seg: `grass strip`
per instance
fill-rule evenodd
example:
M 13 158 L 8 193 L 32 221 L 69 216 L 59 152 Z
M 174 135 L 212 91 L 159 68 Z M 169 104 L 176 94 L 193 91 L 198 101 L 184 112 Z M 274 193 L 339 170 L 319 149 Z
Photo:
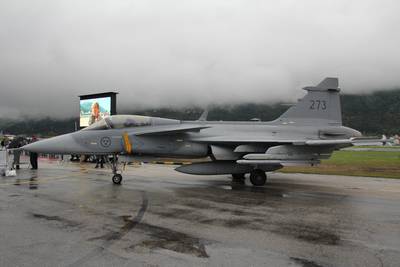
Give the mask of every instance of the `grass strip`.
M 313 167 L 305 166 L 295 166 L 285 167 L 279 171 L 281 172 L 288 173 L 302 173 L 319 174 L 342 175 L 376 177 L 393 178 L 400 178 L 400 151 L 335 151 L 330 159 L 321 161 L 323 162 L 318 166 Z

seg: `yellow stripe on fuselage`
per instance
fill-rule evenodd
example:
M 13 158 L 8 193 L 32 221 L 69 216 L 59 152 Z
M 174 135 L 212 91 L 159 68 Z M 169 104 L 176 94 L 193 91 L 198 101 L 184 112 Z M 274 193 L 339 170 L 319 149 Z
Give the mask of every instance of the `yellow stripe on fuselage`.
M 123 136 L 124 148 L 126 153 L 131 154 L 132 152 L 132 144 L 130 142 L 129 137 L 126 131 L 125 133 L 124 131 Z

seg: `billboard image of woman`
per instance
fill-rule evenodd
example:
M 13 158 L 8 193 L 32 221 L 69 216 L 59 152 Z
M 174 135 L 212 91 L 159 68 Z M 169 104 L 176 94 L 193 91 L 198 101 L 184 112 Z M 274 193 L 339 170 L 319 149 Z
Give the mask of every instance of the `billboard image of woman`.
M 95 122 L 100 120 L 105 117 L 110 116 L 111 110 L 111 97 L 106 97 L 102 98 L 96 98 L 90 99 L 80 100 L 80 126 L 82 127 L 86 127 L 94 123 Z
M 93 102 L 92 106 L 91 107 L 91 116 L 90 116 L 88 124 L 90 125 L 102 119 L 102 117 L 100 113 L 100 107 L 98 102 Z

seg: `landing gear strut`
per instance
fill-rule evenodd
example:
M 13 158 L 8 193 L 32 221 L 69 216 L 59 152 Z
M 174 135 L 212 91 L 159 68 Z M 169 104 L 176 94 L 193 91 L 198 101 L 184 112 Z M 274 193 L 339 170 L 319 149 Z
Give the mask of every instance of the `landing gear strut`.
M 261 186 L 265 185 L 267 177 L 264 171 L 259 169 L 254 169 L 250 174 L 250 179 L 251 183 L 255 186 Z
M 122 175 L 118 173 L 118 160 L 116 155 L 114 153 L 112 160 L 113 161 L 110 161 L 113 174 L 114 174 L 112 178 L 113 183 L 118 185 L 121 184 L 122 180 Z
M 240 184 L 244 184 L 245 182 L 245 174 L 243 173 L 235 173 L 237 174 L 232 174 L 232 183 Z

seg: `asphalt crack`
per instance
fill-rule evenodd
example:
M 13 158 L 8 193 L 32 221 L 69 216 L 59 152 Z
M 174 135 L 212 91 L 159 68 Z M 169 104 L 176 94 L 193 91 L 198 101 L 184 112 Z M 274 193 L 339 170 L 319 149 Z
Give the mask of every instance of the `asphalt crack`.
M 67 219 L 57 216 L 50 216 L 42 214 L 34 213 L 32 213 L 32 215 L 34 218 L 41 219 L 49 221 L 53 221 L 58 222 L 66 226 L 71 227 L 76 227 L 80 225 L 81 224 L 72 220 Z

